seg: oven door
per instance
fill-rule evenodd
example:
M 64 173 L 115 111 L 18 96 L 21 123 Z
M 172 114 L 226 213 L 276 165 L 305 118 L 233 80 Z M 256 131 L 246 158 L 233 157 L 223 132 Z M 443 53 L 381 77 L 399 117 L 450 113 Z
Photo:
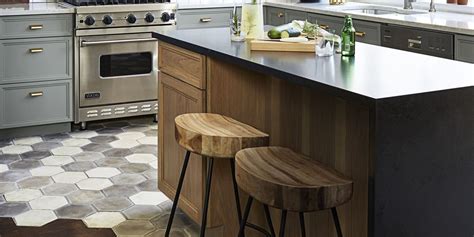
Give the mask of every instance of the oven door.
M 114 35 L 92 36 L 80 37 L 79 60 L 79 79 L 80 107 L 126 103 L 153 100 L 157 100 L 157 80 L 158 74 L 157 61 L 157 40 L 151 37 L 151 33 L 143 34 L 130 34 Z

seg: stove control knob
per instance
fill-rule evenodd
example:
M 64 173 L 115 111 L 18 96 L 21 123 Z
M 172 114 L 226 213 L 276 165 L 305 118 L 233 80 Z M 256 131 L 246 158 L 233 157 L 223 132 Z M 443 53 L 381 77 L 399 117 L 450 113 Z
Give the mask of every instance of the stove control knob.
M 169 21 L 171 17 L 169 13 L 167 12 L 163 12 L 161 16 L 161 20 L 164 22 L 168 22 Z
M 110 25 L 111 24 L 113 20 L 111 16 L 107 15 L 106 14 L 103 18 L 102 22 L 106 25 Z
M 137 19 L 135 15 L 131 14 L 130 13 L 127 17 L 127 19 L 126 19 L 128 23 L 132 24 L 136 22 Z
M 152 23 L 153 22 L 155 18 L 153 14 L 151 13 L 147 13 L 145 16 L 145 21 L 149 23 Z
M 95 23 L 95 19 L 91 16 L 86 16 L 86 17 L 84 21 L 85 24 L 89 26 L 91 26 Z

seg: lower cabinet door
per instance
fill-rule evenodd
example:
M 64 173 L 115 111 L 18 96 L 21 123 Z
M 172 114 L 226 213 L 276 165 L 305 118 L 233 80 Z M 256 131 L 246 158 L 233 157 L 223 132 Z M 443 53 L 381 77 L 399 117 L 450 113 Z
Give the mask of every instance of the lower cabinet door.
M 170 198 L 173 199 L 176 191 L 180 174 L 184 159 L 185 151 L 175 140 L 175 127 L 174 120 L 176 116 L 186 113 L 197 112 L 205 112 L 205 91 L 201 90 L 164 73 L 160 72 L 159 77 L 159 161 L 158 165 L 159 169 L 159 189 Z M 199 224 L 203 201 L 205 169 L 205 160 L 196 154 L 192 154 L 189 161 L 182 191 L 180 196 L 179 207 L 190 217 Z
M 0 85 L 0 128 L 9 128 L 66 122 L 72 121 L 72 80 L 62 80 L 58 81 L 31 83 L 27 83 Z

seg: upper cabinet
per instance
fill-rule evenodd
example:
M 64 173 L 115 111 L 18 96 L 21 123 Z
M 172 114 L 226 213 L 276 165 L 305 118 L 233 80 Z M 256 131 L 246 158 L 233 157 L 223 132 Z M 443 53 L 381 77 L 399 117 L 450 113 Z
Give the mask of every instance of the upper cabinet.
M 459 35 L 455 35 L 455 60 L 467 62 L 472 63 L 474 63 L 474 37 L 472 36 Z

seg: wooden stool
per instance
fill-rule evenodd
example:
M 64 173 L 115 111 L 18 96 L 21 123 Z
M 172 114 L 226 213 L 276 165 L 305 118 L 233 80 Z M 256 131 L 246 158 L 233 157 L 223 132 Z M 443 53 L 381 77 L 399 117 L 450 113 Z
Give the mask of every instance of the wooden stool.
M 218 158 L 229 159 L 233 178 L 233 185 L 236 202 L 239 222 L 242 218 L 237 185 L 235 178 L 235 155 L 239 150 L 250 147 L 267 146 L 269 142 L 269 136 L 259 130 L 228 117 L 216 114 L 204 113 L 191 113 L 182 115 L 175 117 L 175 136 L 178 143 L 187 150 L 180 175 L 179 181 L 166 231 L 164 236 L 168 237 L 170 232 L 174 216 L 177 206 L 186 171 L 187 166 L 191 152 L 208 157 L 208 164 L 206 184 L 206 190 L 203 211 L 202 215 L 200 236 L 204 236 L 206 227 L 207 215 L 211 185 L 214 158 Z
M 257 200 L 264 204 L 264 208 L 270 231 L 267 235 L 275 236 L 267 205 L 282 210 L 280 229 L 279 236 L 284 237 L 287 211 L 291 211 L 298 212 L 300 219 L 301 235 L 305 237 L 304 213 L 327 209 L 331 209 L 338 236 L 342 237 L 342 232 L 337 214 L 336 207 L 345 203 L 352 198 L 353 182 L 335 170 L 324 165 L 317 161 L 310 159 L 287 148 L 277 147 L 262 147 L 258 148 L 250 148 L 239 151 L 236 155 L 236 180 L 239 187 L 249 195 L 245 209 L 238 236 L 242 236 L 246 225 L 253 199 Z

